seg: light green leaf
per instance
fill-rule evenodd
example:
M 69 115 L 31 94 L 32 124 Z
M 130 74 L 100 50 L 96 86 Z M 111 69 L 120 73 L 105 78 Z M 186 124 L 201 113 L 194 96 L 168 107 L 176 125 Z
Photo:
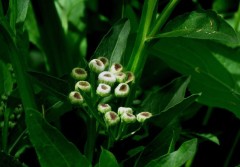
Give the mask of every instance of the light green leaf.
M 183 165 L 190 159 L 195 155 L 197 146 L 197 139 L 193 139 L 188 141 L 187 141 L 183 143 L 177 151 L 171 153 L 158 158 L 149 162 L 146 166 L 147 167 L 180 167 Z
M 130 32 L 130 23 L 128 20 L 124 19 L 122 19 L 113 26 L 108 33 L 104 36 L 102 40 L 98 46 L 93 56 L 94 58 L 102 56 L 106 57 L 110 60 L 110 64 L 113 63 L 120 63 L 124 55 L 125 49 L 127 44 L 127 40 Z
M 160 34 L 155 37 L 185 37 L 189 38 L 206 39 L 215 40 L 222 43 L 232 46 L 236 46 L 240 44 L 239 41 L 238 37 L 236 33 L 232 27 L 224 20 L 214 12 L 212 11 L 193 11 L 195 12 L 188 13 L 177 17 L 168 23 L 161 34 Z
M 82 166 L 87 167 L 91 167 L 90 163 L 85 156 L 80 153 L 78 149 L 63 136 L 56 128 L 52 126 L 42 118 L 41 114 L 37 111 L 32 109 L 27 109 L 26 112 L 26 122 L 30 138 L 30 140 L 36 150 L 40 164 L 44 167 L 77 167 Z
M 24 22 L 27 14 L 29 4 L 29 0 L 17 0 L 17 14 L 16 23 Z
M 197 93 L 202 92 L 201 96 L 198 99 L 198 101 L 206 105 L 217 107 L 221 107 L 229 110 L 235 114 L 240 119 L 240 75 L 239 71 L 240 63 L 239 50 L 230 48 L 221 44 L 209 41 L 198 40 L 182 38 L 163 38 L 152 48 L 151 53 L 155 55 L 165 61 L 170 67 L 179 72 L 183 74 L 191 75 L 190 89 L 192 93 Z
M 218 145 L 220 145 L 219 139 L 217 138 L 218 137 L 210 133 L 193 133 L 196 134 L 198 136 L 199 136 L 212 142 Z
M 114 155 L 109 151 L 103 148 L 102 147 L 102 152 L 101 152 L 99 160 L 99 165 L 97 166 L 102 167 L 117 167 L 119 166 L 117 161 Z

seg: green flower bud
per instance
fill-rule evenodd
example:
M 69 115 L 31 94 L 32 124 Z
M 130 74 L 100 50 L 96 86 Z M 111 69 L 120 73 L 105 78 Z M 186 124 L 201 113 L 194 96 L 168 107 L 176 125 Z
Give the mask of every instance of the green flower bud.
M 135 77 L 133 73 L 129 71 L 127 72 L 125 72 L 127 76 L 126 78 L 127 78 L 125 82 L 126 83 L 134 82 L 133 83 L 135 82 Z
M 15 122 L 9 121 L 9 125 L 8 123 L 9 128 L 13 128 L 16 124 Z
M 119 116 L 113 111 L 109 111 L 105 113 L 104 118 L 105 121 L 108 126 L 116 125 L 120 120 Z
M 100 72 L 104 71 L 105 67 L 102 61 L 98 59 L 94 59 L 89 62 L 89 66 L 90 70 L 96 73 L 100 73 Z
M 85 80 L 87 77 L 87 71 L 86 73 L 85 69 L 77 67 L 75 69 L 74 67 L 71 73 L 72 78 L 74 78 L 76 80 Z
M 152 113 L 148 112 L 139 112 L 141 113 L 137 114 L 137 121 L 141 123 L 145 122 L 144 121 L 152 116 Z
M 69 97 L 70 103 L 76 105 L 81 105 L 83 102 L 83 98 L 81 94 L 77 91 L 72 91 L 71 93 L 70 91 Z
M 119 73 L 115 73 L 115 75 L 117 82 L 121 83 L 125 82 L 125 81 L 127 77 L 127 75 L 126 74 L 122 72 L 117 72 Z
M 120 83 L 115 89 L 115 93 L 114 91 L 116 97 L 126 97 L 129 93 L 130 89 L 128 85 L 129 84 L 124 83 Z
M 128 107 L 119 107 L 118 110 L 118 115 L 123 115 L 125 113 L 133 114 L 133 112 L 132 108 Z
M 102 84 L 100 83 L 97 88 L 96 92 L 99 96 L 104 97 L 108 96 L 109 95 L 111 91 L 111 87 L 110 86 L 106 84 Z
M 75 90 L 78 91 L 79 89 L 83 91 L 84 92 L 90 92 L 91 88 L 91 86 L 89 82 L 85 81 L 78 81 L 75 85 Z
M 100 73 L 98 77 L 99 82 L 102 83 L 107 84 L 111 86 L 113 86 L 116 81 L 116 78 L 114 74 L 108 71 L 104 71 Z
M 123 113 L 121 116 L 121 121 L 127 123 L 132 123 L 136 122 L 136 116 L 130 113 Z
M 105 70 L 107 68 L 109 64 L 109 60 L 105 57 L 98 57 L 97 59 L 101 61 L 102 61 L 102 63 L 104 64 Z
M 114 73 L 118 73 L 122 71 L 123 70 L 123 66 L 122 65 L 118 63 L 114 63 L 114 65 L 113 63 L 110 69 L 111 72 Z
M 102 104 L 98 104 L 98 111 L 104 114 L 109 111 L 111 111 L 111 106 L 109 104 L 105 104 L 101 103 Z

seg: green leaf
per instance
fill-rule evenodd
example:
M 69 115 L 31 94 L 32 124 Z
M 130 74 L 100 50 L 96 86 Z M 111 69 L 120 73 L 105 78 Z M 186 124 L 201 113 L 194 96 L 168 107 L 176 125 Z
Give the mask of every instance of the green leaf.
M 195 156 L 197 145 L 197 139 L 191 139 L 191 140 L 184 142 L 177 151 L 171 153 L 164 156 L 158 158 L 149 162 L 146 166 L 147 167 L 180 167 L 186 163 L 189 159 L 193 158 L 194 154 Z
M 176 125 L 171 123 L 161 131 L 145 148 L 139 157 L 135 164 L 136 167 L 141 167 L 145 166 L 148 162 L 161 156 L 168 153 L 172 150 L 169 150 L 170 145 L 173 149 L 174 147 L 176 142 L 179 137 L 180 133 L 180 127 L 178 126 L 174 126 Z
M 71 89 L 70 88 L 69 84 L 65 81 L 56 77 L 51 76 L 40 72 L 30 71 L 27 73 L 30 74 L 34 82 L 35 83 L 41 87 L 42 89 L 55 96 L 59 98 L 60 100 L 65 101 L 66 101 L 68 95 Z
M 188 13 L 177 17 L 168 23 L 164 28 L 162 33 L 156 36 L 157 37 L 185 37 L 189 38 L 206 39 L 215 40 L 222 43 L 232 46 L 236 46 L 239 45 L 239 40 L 236 33 L 232 27 L 213 11 L 193 11 L 195 12 Z
M 41 114 L 37 111 L 32 109 L 27 109 L 26 112 L 26 122 L 28 129 L 30 140 L 36 150 L 41 166 L 46 167 L 51 167 L 55 166 L 60 167 L 76 167 L 83 166 L 90 167 L 91 165 L 90 163 L 85 156 L 80 153 L 78 149 L 63 136 L 56 128 L 52 126 L 42 118 Z
M 119 166 L 117 161 L 114 155 L 109 151 L 103 148 L 102 147 L 102 152 L 101 152 L 99 160 L 99 165 L 97 166 L 102 167 L 117 167 Z
M 127 40 L 130 32 L 130 23 L 128 20 L 124 19 L 122 19 L 113 26 L 110 30 L 103 38 L 97 48 L 93 56 L 94 58 L 102 56 L 106 57 L 110 60 L 110 64 L 113 63 L 120 63 L 123 58 L 125 50 L 127 44 Z
M 218 145 L 220 145 L 219 139 L 217 138 L 218 137 L 210 133 L 193 133 L 196 135 L 208 140 Z
M 18 0 L 17 3 L 17 14 L 16 23 L 19 23 L 24 22 L 27 15 L 28 8 L 29 4 L 29 0 Z
M 155 114 L 157 114 L 164 110 L 165 109 L 166 110 L 171 107 L 175 105 L 183 100 L 185 95 L 186 89 L 190 80 L 190 78 L 185 77 L 181 77 L 176 79 L 169 84 L 161 88 L 158 88 L 150 92 L 145 99 L 142 104 L 143 111 L 144 110 L 148 110 Z
M 171 67 L 175 70 L 183 74 L 191 75 L 190 89 L 192 93 L 197 93 L 202 92 L 201 96 L 198 99 L 198 101 L 206 105 L 224 108 L 229 110 L 235 114 L 240 119 L 240 114 L 239 110 L 240 106 L 240 78 L 239 71 L 240 63 L 239 50 L 230 48 L 221 44 L 216 43 L 209 41 L 197 40 L 182 38 L 163 38 L 152 48 L 151 53 L 157 56 L 163 60 Z
M 13 88 L 13 79 L 9 70 L 7 66 L 4 62 L 0 60 L 0 95 L 7 94 L 9 95 L 11 92 Z

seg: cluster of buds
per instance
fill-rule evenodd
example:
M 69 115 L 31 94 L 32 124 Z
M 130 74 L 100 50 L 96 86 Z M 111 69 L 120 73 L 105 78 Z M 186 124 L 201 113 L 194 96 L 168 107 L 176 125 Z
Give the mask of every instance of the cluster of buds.
M 23 112 L 23 109 L 21 104 L 20 104 L 11 111 L 8 120 L 9 118 L 8 125 L 8 126 L 10 129 L 14 127 L 16 124 L 18 120 L 21 116 Z M 5 108 L 3 103 L 1 103 L 0 106 L 0 128 L 3 128 L 4 126 L 4 112 L 6 112 L 4 108 Z
M 75 90 L 69 93 L 69 98 L 71 103 L 79 106 L 83 105 L 85 100 L 84 99 L 85 95 L 89 95 L 90 99 L 91 98 L 97 99 L 94 97 L 104 98 L 111 95 L 117 99 L 127 97 L 130 91 L 130 87 L 132 83 L 134 83 L 135 79 L 134 74 L 129 71 L 125 71 L 122 65 L 118 63 L 114 63 L 110 64 L 108 59 L 104 57 L 99 57 L 99 58 L 91 60 L 88 65 L 88 69 L 77 67 L 72 70 L 71 75 L 76 81 L 75 86 Z M 137 122 L 143 123 L 144 121 L 152 116 L 152 114 L 148 112 L 141 112 L 136 115 L 133 114 L 133 110 L 131 108 L 123 107 L 119 107 L 117 112 L 114 112 L 109 104 L 105 104 L 101 103 L 96 107 L 100 115 L 103 115 L 103 118 L 107 126 L 112 126 L 117 124 L 120 122 L 128 123 L 126 124 Z M 90 76 L 94 76 L 93 78 Z

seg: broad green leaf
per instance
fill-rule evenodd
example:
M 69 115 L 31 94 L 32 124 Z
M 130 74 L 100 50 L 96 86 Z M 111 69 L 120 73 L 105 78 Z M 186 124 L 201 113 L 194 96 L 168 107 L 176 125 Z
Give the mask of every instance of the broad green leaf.
M 60 100 L 65 101 L 67 97 L 67 96 L 71 89 L 70 88 L 69 84 L 65 81 L 61 79 L 55 77 L 42 73 L 33 71 L 29 71 L 28 74 L 30 74 L 34 82 L 35 83 L 39 86 L 44 90 L 53 95 L 59 98 Z
M 170 144 L 173 149 L 175 144 L 175 143 L 179 137 L 180 133 L 180 129 L 179 126 L 175 126 L 175 125 L 170 123 L 170 124 L 161 131 L 149 144 L 148 143 L 138 159 L 135 164 L 136 167 L 142 167 L 152 160 L 157 158 L 168 153 L 172 150 L 169 150 Z
M 193 133 L 196 135 L 208 140 L 218 145 L 220 145 L 219 139 L 217 138 L 218 137 L 210 133 Z
M 13 84 L 14 82 L 8 67 L 7 66 L 4 62 L 0 60 L 0 95 L 7 94 L 9 95 L 11 92 L 13 88 Z
M 41 114 L 37 111 L 32 109 L 27 109 L 26 112 L 26 122 L 30 138 L 30 140 L 34 147 L 37 153 L 40 164 L 44 167 L 80 167 L 78 166 L 90 167 L 91 165 L 90 163 L 85 156 L 80 153 L 78 149 L 63 136 L 56 128 L 52 126 L 42 118 Z
M 180 167 L 183 165 L 195 155 L 197 147 L 197 139 L 192 139 L 190 140 L 185 142 L 181 145 L 177 151 L 171 153 L 158 158 L 149 162 L 146 166 L 147 167 Z
M 231 46 L 235 46 L 239 45 L 239 40 L 237 35 L 233 28 L 219 16 L 214 12 L 212 11 L 193 11 L 195 12 L 188 13 L 177 17 L 168 23 L 164 28 L 162 33 L 156 36 L 157 37 L 185 37 L 189 38 L 206 39 L 215 40 L 220 42 Z
M 16 23 L 19 23 L 24 22 L 25 19 L 27 14 L 29 4 L 29 0 L 18 0 L 17 3 L 17 14 Z
M 113 63 L 120 63 L 124 55 L 125 50 L 127 42 L 128 37 L 130 32 L 130 23 L 128 20 L 124 19 L 122 19 L 113 26 L 110 30 L 103 38 L 97 48 L 93 56 L 94 58 L 102 56 L 106 57 L 110 60 L 110 64 Z
M 148 120 L 146 121 L 149 122 L 153 123 L 157 126 L 161 127 L 165 127 L 170 122 L 175 119 L 179 119 L 183 111 L 187 110 L 190 105 L 195 102 L 195 101 L 199 96 L 198 94 L 194 94 L 184 99 L 177 104 L 173 106 L 172 107 L 162 111 L 158 114 L 155 115 Z
M 114 155 L 109 151 L 103 148 L 102 147 L 102 151 L 100 155 L 99 162 L 98 166 L 101 167 L 117 167 L 119 166 L 117 161 Z
M 149 93 L 147 97 L 145 99 L 142 104 L 142 108 L 145 110 L 148 110 L 155 114 L 157 114 L 164 110 L 165 108 L 165 110 L 175 105 L 184 99 L 186 89 L 191 78 L 181 77 L 173 81 L 169 84 L 161 88 L 157 88 Z
M 164 61 L 172 68 L 177 71 L 183 74 L 191 75 L 190 89 L 192 93 L 197 93 L 202 92 L 201 96 L 198 99 L 198 101 L 206 105 L 217 107 L 221 107 L 229 110 L 235 114 L 239 119 L 240 115 L 239 109 L 240 107 L 240 75 L 239 71 L 240 63 L 239 50 L 230 48 L 220 44 L 209 41 L 198 40 L 182 38 L 162 38 L 157 44 L 152 47 L 151 53 L 162 59 Z
M 0 153 L 0 166 L 3 167 L 26 167 L 26 165 L 21 164 L 19 161 L 10 155 L 5 154 L 7 153 L 1 152 Z

